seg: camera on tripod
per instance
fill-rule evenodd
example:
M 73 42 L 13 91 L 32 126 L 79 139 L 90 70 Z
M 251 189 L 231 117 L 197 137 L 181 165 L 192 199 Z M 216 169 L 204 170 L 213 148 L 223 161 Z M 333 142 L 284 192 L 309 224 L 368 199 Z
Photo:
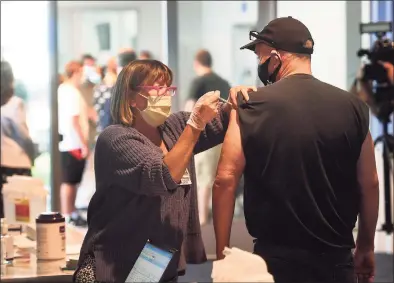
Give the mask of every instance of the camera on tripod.
M 379 84 L 390 84 L 387 72 L 383 66 L 377 62 L 381 61 L 388 62 L 394 64 L 394 42 L 388 38 L 385 37 L 387 32 L 392 32 L 392 22 L 379 22 L 377 23 L 360 24 L 360 33 L 362 34 L 366 33 L 371 34 L 375 34 L 377 38 L 371 50 L 360 49 L 357 54 L 359 58 L 365 56 L 369 59 L 370 63 L 365 65 L 362 80 L 365 81 L 375 81 Z
M 372 50 L 360 49 L 357 54 L 360 57 L 366 56 L 370 62 L 363 67 L 363 75 L 360 81 L 367 82 L 374 82 L 373 87 L 373 101 L 377 111 L 376 115 L 378 119 L 384 123 L 388 121 L 391 114 L 394 110 L 394 85 L 391 83 L 388 72 L 380 62 L 388 62 L 394 65 L 394 45 L 393 41 L 386 37 L 386 33 L 392 31 L 392 22 L 378 22 L 376 23 L 360 24 L 360 34 L 375 34 L 377 38 L 371 49 Z

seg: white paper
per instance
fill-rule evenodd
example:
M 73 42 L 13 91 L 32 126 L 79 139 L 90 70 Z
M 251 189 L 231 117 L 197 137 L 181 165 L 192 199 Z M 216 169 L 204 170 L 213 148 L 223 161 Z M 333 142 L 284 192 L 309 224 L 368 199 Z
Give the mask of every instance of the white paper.
M 81 248 L 81 244 L 70 244 L 66 246 L 66 254 L 69 255 L 79 255 L 80 253 Z
M 23 234 L 19 235 L 17 235 L 13 236 L 14 246 L 15 246 L 19 249 L 25 249 L 36 248 L 36 242 L 29 239 Z
M 213 268 L 211 276 L 214 282 L 274 282 L 272 275 L 267 271 L 267 267 L 265 262 L 260 256 L 241 250 L 237 248 L 225 248 L 224 253 L 225 257 L 223 260 L 213 261 Z

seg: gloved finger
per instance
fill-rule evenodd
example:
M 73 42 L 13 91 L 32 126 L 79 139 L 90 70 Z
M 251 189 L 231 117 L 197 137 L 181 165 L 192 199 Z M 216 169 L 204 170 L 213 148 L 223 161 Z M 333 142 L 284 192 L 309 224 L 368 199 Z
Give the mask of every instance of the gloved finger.
M 230 89 L 229 93 L 229 97 L 232 98 L 236 98 L 237 92 L 238 92 L 238 88 L 233 87 L 233 88 Z
M 213 91 L 213 92 L 208 95 L 210 96 L 207 96 L 207 102 L 218 102 L 220 95 L 220 91 Z
M 214 92 L 213 96 L 218 99 L 219 99 L 220 95 L 220 91 L 218 90 L 214 91 Z
M 237 109 L 237 93 L 232 90 L 230 90 L 229 95 L 227 102 L 228 103 L 230 104 L 233 109 Z
M 219 107 L 219 100 L 218 99 L 214 101 L 211 101 L 210 103 L 211 107 L 215 109 L 218 109 Z
M 250 88 L 246 89 L 241 89 L 241 94 L 242 94 L 245 101 L 248 101 L 249 99 L 248 90 L 249 92 Z
M 201 97 L 207 98 L 213 95 L 214 93 L 214 91 L 210 91 L 206 93 Z

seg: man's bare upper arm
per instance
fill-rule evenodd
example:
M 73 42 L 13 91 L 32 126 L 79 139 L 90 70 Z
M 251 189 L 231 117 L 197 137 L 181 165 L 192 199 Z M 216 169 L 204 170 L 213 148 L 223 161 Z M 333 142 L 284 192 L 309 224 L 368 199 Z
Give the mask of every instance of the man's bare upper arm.
M 222 150 L 218 167 L 218 176 L 226 179 L 234 178 L 237 183 L 242 174 L 245 166 L 245 158 L 242 146 L 238 114 L 237 116 L 236 110 L 232 110 L 230 114 L 230 119 L 229 124 L 222 147 Z
M 375 157 L 374 144 L 370 133 L 369 131 L 363 143 L 357 165 L 357 174 L 358 182 L 361 188 L 361 190 L 365 189 L 369 189 L 373 187 L 378 187 L 378 177 L 376 167 Z

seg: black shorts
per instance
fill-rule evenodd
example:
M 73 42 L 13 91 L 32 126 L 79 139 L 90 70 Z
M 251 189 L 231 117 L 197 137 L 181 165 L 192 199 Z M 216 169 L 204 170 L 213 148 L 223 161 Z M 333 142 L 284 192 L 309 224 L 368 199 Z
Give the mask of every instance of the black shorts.
M 65 183 L 75 185 L 81 183 L 82 178 L 84 171 L 86 160 L 87 159 L 79 159 L 73 155 L 69 152 L 61 152 L 62 175 L 62 182 Z

